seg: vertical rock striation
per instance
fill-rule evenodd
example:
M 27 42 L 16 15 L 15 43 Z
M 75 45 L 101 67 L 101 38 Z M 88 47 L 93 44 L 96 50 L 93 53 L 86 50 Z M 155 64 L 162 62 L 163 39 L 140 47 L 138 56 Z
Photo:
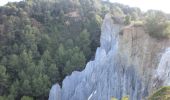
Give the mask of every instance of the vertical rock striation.
M 101 46 L 97 48 L 95 58 L 93 61 L 88 62 L 84 70 L 81 72 L 74 71 L 71 75 L 66 77 L 63 81 L 61 89 L 57 84 L 53 86 L 50 92 L 49 100 L 109 100 L 113 97 L 120 99 L 124 96 L 128 95 L 131 100 L 141 100 L 147 96 L 152 89 L 151 82 L 152 84 L 152 77 L 155 67 L 158 63 L 160 56 L 158 55 L 161 50 L 168 46 L 163 42 L 158 42 L 151 38 L 144 32 L 143 28 L 129 27 L 123 29 L 123 33 L 120 35 L 119 33 L 123 26 L 114 23 L 112 19 L 110 13 L 105 16 L 101 30 L 102 31 L 100 41 Z M 158 66 L 166 65 L 166 63 L 163 63 Z M 170 57 L 170 56 L 161 59 L 164 59 Z M 153 46 L 155 50 L 152 50 Z M 159 58 L 156 61 L 155 58 Z M 158 73 L 162 73 L 159 70 Z M 168 74 L 169 76 L 169 71 Z M 169 52 L 168 53 L 169 56 Z
M 54 84 L 56 85 L 53 85 L 50 91 L 49 100 L 61 100 L 61 89 L 59 85 L 58 84 Z
M 157 83 L 156 85 L 170 86 L 170 48 L 167 48 L 165 52 L 165 54 L 164 52 L 161 58 L 160 62 L 156 71 L 156 75 Z

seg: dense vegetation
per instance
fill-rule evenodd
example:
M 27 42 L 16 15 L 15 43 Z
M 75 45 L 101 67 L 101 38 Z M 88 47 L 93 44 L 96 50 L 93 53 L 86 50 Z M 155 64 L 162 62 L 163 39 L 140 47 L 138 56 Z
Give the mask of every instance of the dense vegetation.
M 8 3 L 7 5 L 0 8 L 0 73 L 0 95 L 2 100 L 16 100 L 20 99 L 25 100 L 30 100 L 34 99 L 39 100 L 47 100 L 50 87 L 57 82 L 61 84 L 62 81 L 65 76 L 71 74 L 72 71 L 77 70 L 83 70 L 86 61 L 90 60 L 92 55 L 94 55 L 94 52 L 99 43 L 100 30 L 100 26 L 102 19 L 97 13 L 97 9 L 90 5 L 92 1 L 85 2 L 80 0 L 80 2 L 78 1 L 73 2 L 66 0 L 51 1 L 47 0 L 28 0 L 17 3 Z
M 166 38 L 170 38 L 170 23 L 167 17 L 167 15 L 160 11 L 155 11 L 151 10 L 147 12 L 146 17 L 146 25 L 145 23 L 148 32 L 150 36 L 151 36 L 158 39 Z
M 8 3 L 7 5 L 0 7 L 0 100 L 47 100 L 50 87 L 57 82 L 61 84 L 62 81 L 66 75 L 70 75 L 72 71 L 76 70 L 81 71 L 85 67 L 85 63 L 93 58 L 97 46 L 99 46 L 100 28 L 104 15 L 109 12 L 116 18 L 123 18 L 126 25 L 130 24 L 130 21 L 142 20 L 142 17 L 138 16 L 144 16 L 138 8 L 130 8 L 126 6 L 119 4 L 115 4 L 107 2 L 101 2 L 98 0 L 27 0 L 16 3 Z

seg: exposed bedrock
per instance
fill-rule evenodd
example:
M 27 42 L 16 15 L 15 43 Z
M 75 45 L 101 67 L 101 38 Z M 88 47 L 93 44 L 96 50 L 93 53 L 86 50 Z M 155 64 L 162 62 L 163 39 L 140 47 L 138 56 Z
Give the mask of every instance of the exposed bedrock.
M 110 100 L 112 96 L 120 99 L 124 96 L 129 96 L 130 100 L 141 100 L 146 98 L 154 89 L 163 85 L 163 84 L 160 84 L 153 85 L 156 79 L 159 80 L 161 76 L 166 76 L 166 78 L 162 80 L 166 82 L 164 84 L 165 84 L 170 83 L 169 80 L 170 65 L 169 61 L 163 60 L 161 59 L 170 59 L 170 56 L 164 56 L 166 55 L 170 55 L 169 51 L 164 53 L 165 49 L 170 46 L 169 40 L 157 40 L 152 38 L 147 34 L 142 26 L 132 26 L 134 25 L 124 27 L 124 26 L 118 24 L 114 24 L 114 22 L 110 14 L 106 14 L 101 30 L 101 35 L 100 42 L 101 46 L 97 48 L 95 58 L 93 61 L 89 61 L 86 66 L 84 70 L 80 72 L 74 71 L 71 75 L 66 77 L 63 81 L 61 89 L 58 84 L 55 84 L 50 91 L 49 100 Z M 162 74 L 167 71 L 166 75 Z M 154 73 L 158 73 L 157 77 Z M 166 68 L 167 70 L 163 70 Z M 121 35 L 120 33 L 121 30 Z

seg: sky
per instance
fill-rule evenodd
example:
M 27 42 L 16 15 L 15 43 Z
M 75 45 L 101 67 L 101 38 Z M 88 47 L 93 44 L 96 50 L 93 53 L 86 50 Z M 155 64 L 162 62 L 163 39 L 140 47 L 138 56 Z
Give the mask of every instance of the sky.
M 127 5 L 129 5 L 131 7 L 138 7 L 143 11 L 147 11 L 149 9 L 161 10 L 167 13 L 170 13 L 170 0 L 109 0 L 112 2 L 116 2 L 121 3 Z M 1 6 L 7 3 L 7 2 L 22 1 L 20 0 L 0 0 L 0 6 Z
M 0 6 L 4 5 L 9 2 L 13 2 L 17 1 L 17 2 L 22 0 L 0 0 Z
M 128 5 L 132 7 L 139 7 L 142 11 L 146 11 L 150 9 L 159 10 L 163 11 L 167 13 L 170 13 L 170 0 L 109 0 L 112 2 L 118 2 L 123 4 Z

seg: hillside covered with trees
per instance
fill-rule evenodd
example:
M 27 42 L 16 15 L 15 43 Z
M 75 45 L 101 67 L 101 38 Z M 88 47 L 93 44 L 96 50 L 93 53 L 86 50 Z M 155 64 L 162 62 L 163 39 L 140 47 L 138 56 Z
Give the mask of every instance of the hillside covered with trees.
M 100 29 L 103 17 L 106 13 L 110 12 L 116 19 L 120 18 L 127 25 L 134 21 L 134 22 L 140 20 L 144 22 L 147 15 L 152 14 L 143 13 L 137 8 L 132 8 L 120 4 L 107 2 L 96 0 L 26 0 L 21 2 L 11 3 L 0 7 L 0 100 L 47 100 L 50 88 L 52 84 L 59 83 L 61 84 L 62 81 L 66 75 L 70 75 L 74 71 L 80 71 L 84 69 L 86 61 L 92 60 L 96 49 L 99 45 Z M 147 24 L 148 26 L 155 25 L 155 21 L 150 20 L 152 23 Z M 166 26 L 166 38 L 169 33 L 168 26 Z M 164 20 L 160 20 L 162 21 L 157 21 L 158 23 L 165 22 Z M 150 34 L 154 33 L 151 29 Z M 164 16 L 166 20 L 169 17 Z M 163 23 L 158 24 L 164 26 Z M 164 28 L 161 29 L 164 31 Z

